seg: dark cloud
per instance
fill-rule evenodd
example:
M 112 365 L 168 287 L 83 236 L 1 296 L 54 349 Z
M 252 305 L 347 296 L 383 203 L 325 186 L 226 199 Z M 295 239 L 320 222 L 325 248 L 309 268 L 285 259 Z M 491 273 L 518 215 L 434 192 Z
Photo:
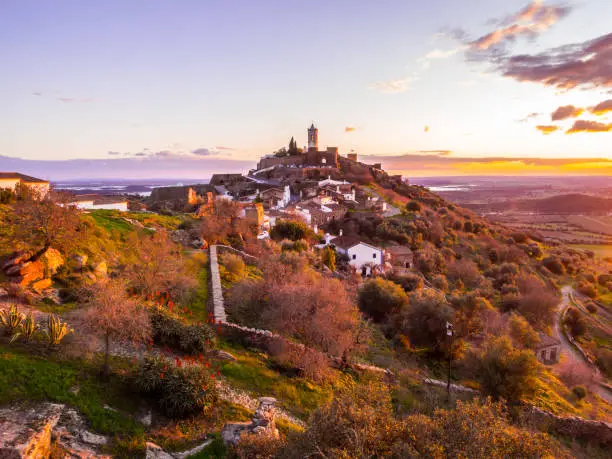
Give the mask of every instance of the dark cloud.
M 199 148 L 197 149 L 192 151 L 192 154 L 199 156 L 214 156 L 219 154 L 219 152 L 211 150 L 207 148 Z
M 543 133 L 541 134 L 548 135 L 557 131 L 560 130 L 560 127 L 555 125 L 539 125 L 535 128 L 539 131 Z
M 40 92 L 32 92 L 32 94 L 30 95 L 37 96 L 42 96 L 42 93 Z
M 566 134 L 585 133 L 593 133 L 608 132 L 612 131 L 612 123 L 608 124 L 598 122 L 594 121 L 584 120 L 576 120 L 571 128 L 566 131 Z
M 576 107 L 572 105 L 568 105 L 566 106 L 562 106 L 556 109 L 551 115 L 551 121 L 559 121 L 564 120 L 570 118 L 576 118 L 580 116 L 584 112 L 583 108 Z
M 498 61 L 500 72 L 505 76 L 521 81 L 533 82 L 562 89 L 605 87 L 612 87 L 612 33 L 588 41 L 554 48 L 542 53 L 534 55 L 523 54 L 511 56 Z
M 600 103 L 593 107 L 589 108 L 589 111 L 594 114 L 600 116 L 612 111 L 612 98 L 611 100 L 607 100 Z

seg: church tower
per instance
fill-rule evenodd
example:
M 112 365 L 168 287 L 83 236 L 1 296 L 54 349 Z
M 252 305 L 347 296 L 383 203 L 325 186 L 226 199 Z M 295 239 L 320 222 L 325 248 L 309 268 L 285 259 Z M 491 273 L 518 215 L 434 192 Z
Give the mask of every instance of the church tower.
M 314 149 L 316 152 L 318 149 L 318 129 L 314 126 L 314 122 L 308 130 L 308 150 Z

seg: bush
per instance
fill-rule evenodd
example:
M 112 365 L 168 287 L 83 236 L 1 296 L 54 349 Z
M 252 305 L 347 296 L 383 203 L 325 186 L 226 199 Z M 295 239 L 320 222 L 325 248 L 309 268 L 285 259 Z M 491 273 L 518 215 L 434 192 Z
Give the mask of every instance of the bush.
M 560 260 L 555 257 L 548 257 L 542 260 L 542 265 L 548 269 L 552 273 L 558 275 L 565 275 L 565 268 L 563 264 Z
M 587 391 L 585 387 L 583 386 L 576 386 L 572 388 L 572 390 L 573 394 L 580 400 L 586 397 L 587 393 Z
M 323 264 L 329 268 L 332 272 L 336 270 L 336 252 L 330 247 L 328 246 L 323 249 L 322 258 L 322 260 Z
M 297 221 L 280 221 L 274 226 L 270 232 L 270 237 L 276 241 L 280 241 L 284 239 L 288 239 L 295 241 L 306 238 L 312 235 L 312 231 L 305 222 Z
M 411 212 L 419 212 L 422 210 L 422 206 L 421 205 L 418 201 L 412 200 L 406 204 L 406 209 Z
M 217 401 L 218 395 L 215 382 L 201 366 L 196 365 L 180 366 L 172 364 L 159 357 L 147 357 L 141 365 L 135 377 L 135 385 L 139 391 L 155 399 L 159 407 L 167 416 L 175 418 L 182 418 L 208 409 Z
M 166 346 L 176 351 L 187 353 L 192 355 L 207 352 L 214 344 L 215 335 L 212 329 L 206 324 L 197 324 L 189 325 L 184 323 L 179 319 L 160 309 L 156 309 L 151 314 L 152 336 L 155 343 L 161 346 Z
M 578 310 L 574 308 L 569 308 L 566 314 L 564 319 L 564 323 L 568 328 L 571 335 L 576 338 L 582 336 L 586 331 L 586 324 L 584 319 Z
M 508 337 L 493 338 L 486 342 L 482 350 L 477 351 L 468 358 L 468 365 L 472 364 L 474 373 L 480 383 L 483 394 L 491 396 L 496 399 L 504 399 L 511 403 L 519 402 L 523 397 L 532 395 L 535 391 L 537 384 L 537 376 L 539 364 L 533 352 L 515 348 Z
M 610 282 L 612 282 L 612 274 L 600 274 L 597 278 L 597 283 L 601 286 L 605 286 Z
M 246 265 L 242 258 L 238 255 L 231 253 L 225 253 L 220 256 L 220 264 L 224 269 L 224 278 L 229 282 L 233 282 L 237 281 L 241 279 L 245 276 L 246 272 Z
M 596 288 L 592 283 L 585 281 L 580 281 L 577 286 L 577 290 L 581 293 L 590 298 L 596 298 L 598 293 Z
M 589 313 L 593 314 L 597 312 L 597 308 L 595 304 L 593 302 L 589 302 L 586 306 L 586 310 L 587 309 Z
M 409 273 L 409 274 L 402 276 L 390 276 L 389 280 L 399 285 L 407 292 L 409 292 L 423 288 L 424 283 L 423 278 L 416 274 Z
M 408 298 L 401 286 L 393 282 L 385 280 L 381 278 L 377 278 L 366 281 L 359 290 L 358 299 L 359 308 L 376 322 L 380 322 L 387 318 L 390 314 L 396 312 L 407 303 Z

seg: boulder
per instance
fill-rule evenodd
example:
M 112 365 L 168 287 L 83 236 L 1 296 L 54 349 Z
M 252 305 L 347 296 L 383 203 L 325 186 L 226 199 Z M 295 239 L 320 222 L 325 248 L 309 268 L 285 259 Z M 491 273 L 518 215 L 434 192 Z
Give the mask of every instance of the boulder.
M 229 361 L 235 361 L 237 360 L 235 356 L 234 356 L 228 352 L 220 350 L 215 350 L 213 354 L 215 358 L 222 360 Z
M 159 446 L 151 442 L 146 442 L 146 459 L 174 459 L 174 457 L 166 452 Z
M 5 273 L 8 277 L 12 277 L 14 282 L 21 284 L 19 285 L 27 286 L 34 282 L 45 278 L 45 268 L 43 264 L 40 260 L 38 260 L 31 262 L 26 262 L 12 267 L 5 271 Z
M 21 251 L 11 254 L 9 257 L 2 265 L 2 270 L 6 270 L 13 266 L 18 265 L 23 263 L 30 258 L 33 254 L 33 252 L 27 251 Z
M 44 458 L 49 457 L 51 450 L 51 439 L 53 430 L 59 421 L 64 405 L 47 403 L 27 410 L 19 407 L 9 407 L 0 410 L 0 458 Z
M 45 265 L 47 275 L 51 276 L 57 273 L 58 269 L 65 264 L 64 258 L 62 256 L 59 251 L 53 248 L 49 248 L 38 258 Z
M 76 269 L 81 270 L 83 270 L 87 264 L 88 259 L 88 255 L 82 254 L 79 254 L 72 256 L 73 261 L 74 259 Z
M 51 287 L 52 283 L 51 279 L 47 278 L 48 279 L 43 279 L 35 282 L 31 285 L 32 289 L 38 293 L 40 293 L 45 290 Z
M 278 438 L 279 434 L 275 424 L 276 408 L 276 399 L 271 397 L 262 397 L 258 399 L 259 404 L 250 422 L 243 422 L 227 423 L 221 432 L 221 436 L 225 444 L 234 445 L 238 443 L 244 434 L 267 435 Z
M 93 269 L 95 276 L 99 278 L 102 277 L 107 277 L 108 273 L 108 267 L 106 261 L 102 261 L 95 265 Z

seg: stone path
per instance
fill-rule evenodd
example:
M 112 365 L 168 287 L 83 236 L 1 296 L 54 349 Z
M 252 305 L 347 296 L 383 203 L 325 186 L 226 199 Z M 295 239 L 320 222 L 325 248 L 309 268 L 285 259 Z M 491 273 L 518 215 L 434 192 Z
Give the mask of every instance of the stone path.
M 223 323 L 227 322 L 227 318 L 224 305 L 223 294 L 218 262 L 217 249 L 217 245 L 211 245 L 210 250 L 210 261 L 211 289 L 213 305 L 213 315 L 215 322 L 219 323 L 219 322 Z

